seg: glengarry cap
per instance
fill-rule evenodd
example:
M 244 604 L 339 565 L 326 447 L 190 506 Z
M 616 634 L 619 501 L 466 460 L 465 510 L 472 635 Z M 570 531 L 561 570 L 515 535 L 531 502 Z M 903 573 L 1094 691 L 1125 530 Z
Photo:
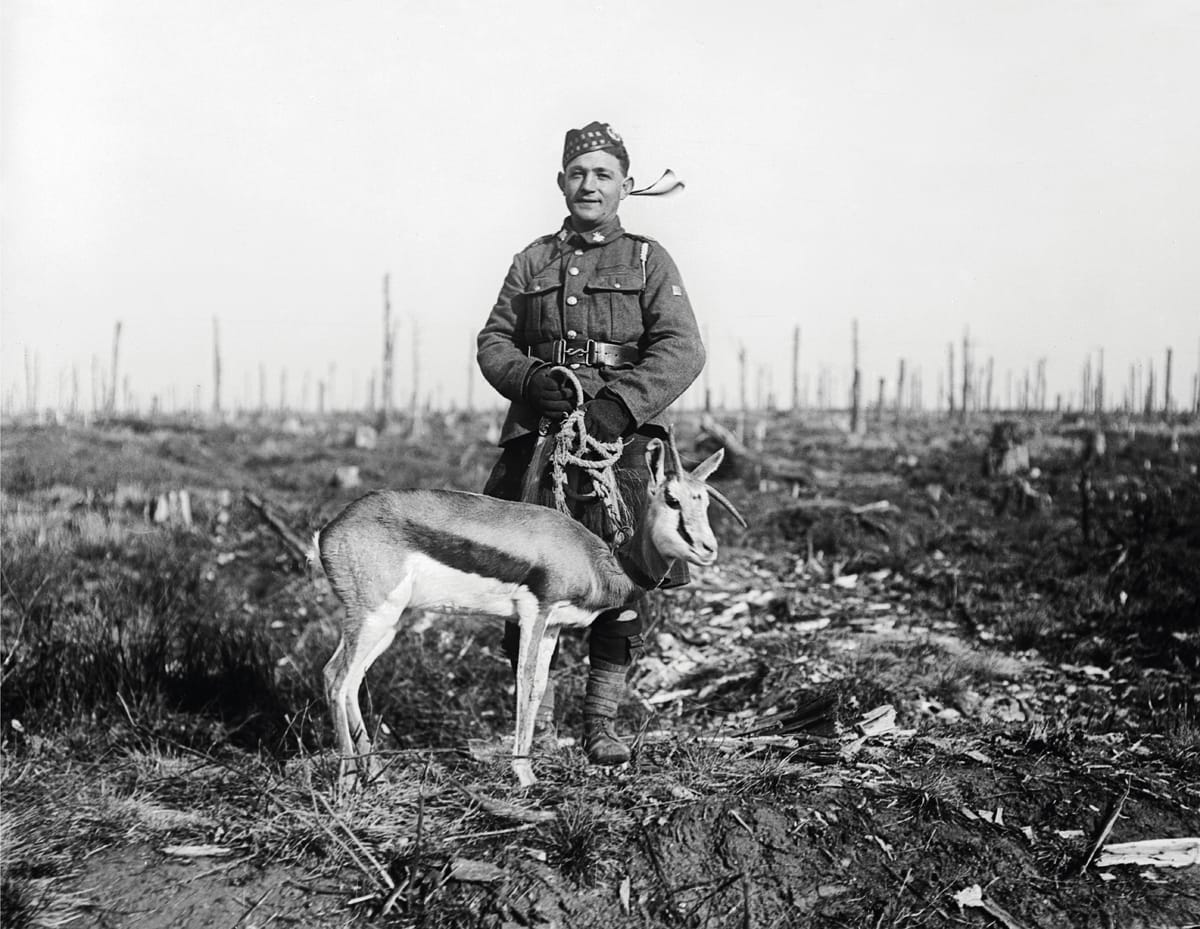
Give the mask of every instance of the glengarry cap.
M 623 165 L 628 165 L 629 157 L 622 138 L 609 124 L 593 121 L 581 129 L 571 129 L 565 134 L 562 162 L 563 168 L 579 155 L 594 151 L 608 151 L 620 160 Z

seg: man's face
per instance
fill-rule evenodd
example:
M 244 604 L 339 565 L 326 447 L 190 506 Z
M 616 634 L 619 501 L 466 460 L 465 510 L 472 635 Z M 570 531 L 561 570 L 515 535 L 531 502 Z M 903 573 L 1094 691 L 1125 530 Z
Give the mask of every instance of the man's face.
M 606 151 L 593 151 L 582 154 L 571 161 L 558 176 L 558 183 L 575 227 L 579 232 L 597 228 L 616 215 L 620 203 L 632 189 L 632 178 L 626 177 L 616 156 Z

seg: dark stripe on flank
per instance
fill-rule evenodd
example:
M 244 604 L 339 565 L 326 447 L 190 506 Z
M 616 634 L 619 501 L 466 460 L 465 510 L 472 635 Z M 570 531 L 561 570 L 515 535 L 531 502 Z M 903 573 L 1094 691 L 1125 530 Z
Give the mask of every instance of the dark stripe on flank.
M 525 585 L 539 601 L 544 600 L 547 590 L 547 573 L 543 568 L 497 548 L 438 529 L 408 522 L 403 529 L 419 550 L 448 567 L 509 583 Z

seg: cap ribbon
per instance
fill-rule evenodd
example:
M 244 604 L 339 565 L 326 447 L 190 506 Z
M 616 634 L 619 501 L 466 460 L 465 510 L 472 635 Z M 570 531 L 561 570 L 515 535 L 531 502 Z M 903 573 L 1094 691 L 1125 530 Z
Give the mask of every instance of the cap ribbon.
M 646 187 L 631 191 L 629 196 L 660 196 L 669 194 L 686 187 L 685 183 L 677 178 L 673 170 L 667 169 L 658 180 Z

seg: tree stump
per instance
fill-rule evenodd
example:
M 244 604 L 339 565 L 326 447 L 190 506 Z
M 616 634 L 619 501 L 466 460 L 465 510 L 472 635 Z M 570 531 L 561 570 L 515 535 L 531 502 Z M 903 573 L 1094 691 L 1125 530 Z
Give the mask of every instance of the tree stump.
M 982 469 L 985 477 L 1010 476 L 1029 471 L 1030 466 L 1030 458 L 1023 427 L 1017 421 L 1005 420 L 993 424 L 992 435 L 983 457 Z

